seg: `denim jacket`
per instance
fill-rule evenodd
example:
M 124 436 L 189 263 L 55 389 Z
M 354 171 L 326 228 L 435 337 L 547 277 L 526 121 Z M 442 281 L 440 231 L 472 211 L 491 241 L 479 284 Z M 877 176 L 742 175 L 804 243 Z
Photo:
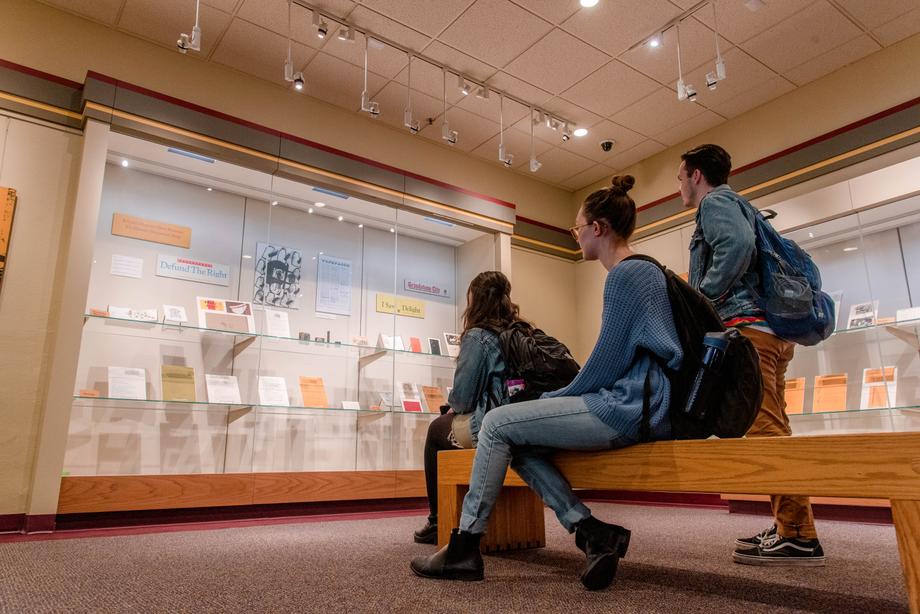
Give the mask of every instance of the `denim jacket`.
M 712 301 L 723 322 L 741 316 L 757 316 L 763 313 L 757 305 L 754 290 L 760 286 L 757 270 L 756 236 L 754 230 L 754 209 L 746 200 L 724 183 L 715 188 L 703 198 L 696 214 L 696 228 L 690 243 L 690 260 L 689 283 Z
M 453 383 L 453 387 L 448 398 L 448 403 L 456 414 L 472 414 L 470 420 L 470 428 L 474 444 L 477 439 L 479 429 L 485 414 L 489 409 L 509 403 L 509 399 L 504 378 L 505 367 L 498 336 L 493 332 L 478 328 L 472 328 L 462 336 Z

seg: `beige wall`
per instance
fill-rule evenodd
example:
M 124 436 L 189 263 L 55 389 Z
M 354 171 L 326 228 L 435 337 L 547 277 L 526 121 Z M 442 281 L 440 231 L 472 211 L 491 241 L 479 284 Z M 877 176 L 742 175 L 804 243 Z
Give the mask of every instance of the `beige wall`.
M 15 216 L 7 270 L 0 293 L 0 448 L 0 514 L 23 513 L 26 506 L 44 399 L 59 294 L 56 290 L 62 282 L 63 256 L 67 251 L 62 238 L 69 223 L 82 138 L 71 133 L 0 115 L 0 133 L 6 137 L 0 152 L 0 185 L 17 189 L 19 200 Z
M 519 248 L 513 248 L 511 252 L 513 277 L 512 278 L 512 298 L 520 306 L 523 317 L 567 345 L 574 354 L 578 343 L 578 319 L 576 315 L 576 284 L 573 274 L 573 262 Z
M 82 83 L 87 71 L 92 70 L 238 117 L 482 193 L 515 203 L 521 215 L 559 226 L 568 226 L 570 201 L 569 192 L 487 163 L 312 98 L 297 94 L 282 86 L 245 75 L 232 69 L 158 46 L 29 0 L 3 0 L 0 4 L 0 57 Z
M 739 167 L 920 96 L 917 60 L 920 56 L 920 34 L 907 39 L 739 116 L 620 172 L 633 174 L 638 179 L 632 194 L 638 205 L 675 193 L 678 188 L 676 177 L 680 154 L 698 143 L 712 142 L 720 144 L 732 154 L 734 167 Z M 573 193 L 572 206 L 574 211 L 590 192 L 606 185 L 609 178 Z

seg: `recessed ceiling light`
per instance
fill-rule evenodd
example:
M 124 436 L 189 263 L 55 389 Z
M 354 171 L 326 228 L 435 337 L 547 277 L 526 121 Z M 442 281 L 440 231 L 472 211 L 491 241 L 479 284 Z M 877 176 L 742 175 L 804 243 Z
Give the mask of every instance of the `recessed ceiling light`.
M 358 228 L 363 228 L 364 224 L 363 226 L 363 223 L 362 223 L 358 225 Z
M 252 257 L 251 255 L 247 255 L 245 254 L 241 257 L 244 259 L 251 259 Z
M 340 215 L 340 217 L 339 215 L 337 219 L 339 220 L 337 221 L 341 221 L 340 222 L 344 220 L 344 217 Z
M 395 229 L 391 227 L 389 230 L 391 233 L 395 233 Z
M 314 212 L 313 208 L 309 208 L 308 211 L 309 214 L 312 214 Z
M 814 236 L 815 236 L 813 232 L 808 232 L 808 237 L 810 238 L 814 238 Z
M 276 200 L 270 202 L 272 206 L 276 206 L 280 203 Z
M 858 250 L 858 247 L 852 246 L 848 247 L 843 248 L 843 251 L 846 252 L 853 252 Z
M 597 5 L 599 0 L 580 0 L 580 3 L 582 7 L 584 7 L 588 8 L 593 7 Z
M 321 202 L 317 202 L 315 203 L 314 203 L 317 208 L 321 208 L 326 206 L 325 203 Z
M 573 131 L 574 136 L 578 137 L 582 137 L 587 135 L 589 131 L 585 128 L 578 128 Z
M 212 190 L 213 192 L 213 188 L 209 187 L 208 186 L 207 191 L 211 192 Z
M 129 164 L 128 160 L 124 159 L 123 159 L 121 163 L 121 166 L 124 167 L 128 167 L 129 165 Z

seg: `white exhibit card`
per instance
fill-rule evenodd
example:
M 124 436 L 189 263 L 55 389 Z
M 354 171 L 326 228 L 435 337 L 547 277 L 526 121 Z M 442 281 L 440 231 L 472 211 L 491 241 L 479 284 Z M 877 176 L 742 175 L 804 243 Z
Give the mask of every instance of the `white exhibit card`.
M 108 366 L 108 396 L 111 398 L 141 400 L 147 400 L 146 387 L 146 373 L 144 368 L 129 368 Z
M 444 337 L 448 356 L 455 357 L 459 356 L 460 346 L 460 335 L 456 333 L 452 333 L 444 332 Z
M 283 377 L 269 376 L 260 376 L 258 384 L 259 394 L 259 401 L 261 405 L 280 406 L 289 407 L 289 398 L 286 386 L 286 381 Z
M 360 410 L 361 408 L 359 402 L 355 401 L 342 401 L 342 408 L 346 410 Z
M 352 261 L 320 254 L 317 258 L 316 312 L 344 315 L 350 315 L 351 309 Z
M 848 329 L 869 327 L 876 325 L 879 301 L 874 301 L 856 304 L 852 305 L 850 309 L 847 326 Z
M 394 337 L 380 333 L 377 342 L 376 347 L 382 349 L 387 349 L 391 350 L 394 349 Z
M 920 307 L 911 307 L 913 308 L 902 309 L 898 309 L 896 313 L 896 320 L 898 323 L 912 321 L 916 320 L 920 320 Z
M 206 384 L 209 403 L 241 404 L 240 392 L 236 376 L 232 376 L 205 374 Z
M 186 310 L 184 306 L 180 306 L 164 304 L 163 307 L 163 317 L 164 321 L 184 323 L 188 321 L 188 318 Z
M 265 320 L 265 328 L 264 333 L 270 336 L 290 338 L 290 332 L 289 317 L 286 311 L 264 308 Z
M 144 322 L 157 322 L 157 308 L 137 309 L 108 305 L 108 315 L 113 318 L 134 320 Z
M 143 278 L 143 259 L 123 255 L 113 254 L 111 262 L 110 271 L 111 275 L 133 278 Z
M 884 409 L 896 406 L 897 376 L 897 366 L 886 366 L 881 368 L 867 368 L 863 370 L 860 409 Z

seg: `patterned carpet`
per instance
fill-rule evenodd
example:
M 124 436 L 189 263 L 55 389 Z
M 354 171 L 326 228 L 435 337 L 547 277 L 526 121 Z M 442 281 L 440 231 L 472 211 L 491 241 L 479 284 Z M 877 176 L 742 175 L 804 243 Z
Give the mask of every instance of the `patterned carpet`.
M 611 590 L 587 593 L 577 580 L 585 558 L 551 514 L 547 513 L 547 548 L 486 557 L 486 581 L 473 584 L 416 579 L 407 566 L 411 556 L 433 552 L 433 547 L 413 544 L 410 533 L 424 522 L 422 517 L 404 516 L 362 520 L 330 520 L 219 529 L 0 544 L 0 612 L 487 612 L 682 612 L 782 612 L 887 613 L 909 611 L 893 527 L 835 522 L 819 522 L 819 533 L 829 560 L 826 569 L 766 569 L 732 564 L 730 554 L 734 537 L 753 534 L 763 528 L 765 517 L 733 515 L 717 510 L 592 504 L 596 517 L 622 524 L 634 531 L 630 549 Z

